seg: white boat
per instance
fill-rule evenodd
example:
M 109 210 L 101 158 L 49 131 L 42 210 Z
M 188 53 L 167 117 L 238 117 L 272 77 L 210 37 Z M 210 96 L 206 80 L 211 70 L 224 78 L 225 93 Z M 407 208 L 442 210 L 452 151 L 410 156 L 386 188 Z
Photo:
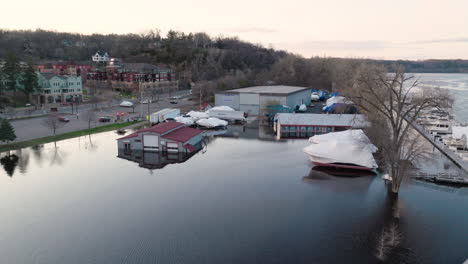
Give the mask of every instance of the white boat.
M 319 96 L 318 92 L 312 92 L 311 97 L 311 101 L 318 101 L 320 100 L 320 96 Z
M 176 122 L 182 123 L 187 126 L 190 126 L 194 124 L 193 118 L 189 117 L 178 116 L 174 118 Z
M 347 169 L 368 170 L 372 170 L 378 167 L 373 156 L 377 149 L 369 140 L 362 130 L 346 130 L 348 131 L 334 132 L 326 134 L 313 136 L 309 140 L 312 144 L 302 150 L 307 154 L 314 165 L 321 166 Z
M 197 120 L 205 118 L 209 118 L 209 115 L 208 114 L 204 112 L 195 111 L 191 111 L 187 113 L 186 116 L 190 116 L 193 120 L 193 121 L 197 121 Z
M 452 132 L 451 126 L 455 124 L 454 122 L 438 120 L 437 121 L 429 122 L 425 124 L 424 125 L 425 129 L 429 132 L 436 135 L 440 135 L 451 134 Z
M 217 118 L 211 117 L 209 118 L 204 118 L 197 121 L 195 122 L 200 126 L 202 126 L 208 128 L 215 128 L 224 127 L 228 125 L 228 122 Z

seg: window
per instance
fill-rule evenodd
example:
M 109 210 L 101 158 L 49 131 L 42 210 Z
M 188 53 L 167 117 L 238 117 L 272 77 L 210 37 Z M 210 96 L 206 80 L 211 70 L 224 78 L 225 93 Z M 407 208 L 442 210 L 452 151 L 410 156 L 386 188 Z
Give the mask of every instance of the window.
M 77 82 L 77 85 L 80 85 L 80 82 Z

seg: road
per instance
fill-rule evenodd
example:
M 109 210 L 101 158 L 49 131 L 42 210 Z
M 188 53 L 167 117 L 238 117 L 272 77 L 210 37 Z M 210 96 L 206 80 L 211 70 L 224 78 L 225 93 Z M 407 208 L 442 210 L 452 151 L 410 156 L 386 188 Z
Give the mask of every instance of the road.
M 14 142 L 19 142 L 52 135 L 52 131 L 43 124 L 46 117 L 39 117 L 35 118 L 18 120 L 12 120 L 11 123 L 15 130 L 17 138 Z M 124 120 L 147 115 L 148 109 L 148 104 L 138 104 L 135 108 L 135 113 L 131 113 L 133 109 L 132 108 L 116 106 L 110 107 L 104 107 L 96 112 L 98 118 L 101 116 L 108 116 L 112 118 L 112 122 L 114 122 L 116 112 L 124 112 L 128 114 L 123 117 Z M 189 99 L 187 98 L 176 100 L 171 100 L 179 102 L 176 104 L 171 104 L 169 100 L 167 99 L 152 103 L 149 106 L 149 113 L 152 113 L 164 108 L 179 108 L 183 111 L 187 111 L 189 109 L 194 109 L 194 105 L 196 102 L 187 100 Z M 79 109 L 79 115 L 73 115 L 69 114 L 63 115 L 70 119 L 70 122 L 65 123 L 63 127 L 57 130 L 57 134 L 60 134 L 88 128 L 88 123 L 84 120 L 80 119 L 80 115 L 88 109 L 83 107 Z M 92 127 L 95 127 L 105 125 L 110 123 L 103 123 L 95 121 L 97 122 L 92 123 Z
M 97 105 L 89 103 L 83 103 L 78 106 L 78 111 L 81 112 L 96 108 L 106 108 L 110 106 L 118 106 L 120 102 L 128 99 L 123 99 L 119 101 L 98 103 Z M 38 116 L 47 114 L 51 111 L 47 110 L 34 110 L 32 111 L 17 111 L 9 117 L 9 119 L 14 118 L 21 118 L 25 117 Z M 167 100 L 171 96 L 177 96 L 186 97 L 190 95 L 190 90 L 182 90 L 180 91 L 174 92 L 169 95 L 168 93 L 159 95 L 159 100 Z M 61 106 L 58 108 L 58 112 L 63 113 L 72 113 L 72 106 Z M 134 100 L 128 100 L 137 103 L 139 102 L 139 98 Z M 0 117 L 5 118 L 5 114 L 1 113 Z M 77 110 L 73 108 L 74 112 Z

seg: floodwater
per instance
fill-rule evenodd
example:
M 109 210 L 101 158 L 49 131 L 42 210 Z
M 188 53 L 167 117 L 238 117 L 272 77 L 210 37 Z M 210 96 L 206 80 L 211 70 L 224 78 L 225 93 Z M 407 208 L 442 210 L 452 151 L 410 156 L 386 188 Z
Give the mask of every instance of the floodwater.
M 457 188 L 410 180 L 404 183 L 397 199 L 388 195 L 386 183 L 378 176 L 364 175 L 357 177 L 312 169 L 306 155 L 300 150 L 307 145 L 307 140 L 273 141 L 271 135 L 259 128 L 231 127 L 225 135 L 208 137 L 203 149 L 192 157 L 178 155 L 159 157 L 156 163 L 153 154 L 139 153 L 130 157 L 120 158 L 115 139 L 119 136 L 109 132 L 13 151 L 7 160 L 2 152 L 0 175 L 1 225 L 0 230 L 0 263 L 71 264 L 94 263 L 98 264 L 141 263 L 463 263 L 468 257 L 468 188 Z M 457 113 L 464 113 L 463 107 L 456 105 Z
M 9 174 L 5 171 L 0 172 L 0 198 L 2 202 L 0 236 L 0 263 L 113 263 L 350 263 L 429 263 L 462 263 L 468 256 L 468 209 L 468 189 L 459 189 L 412 181 L 405 184 L 397 201 L 388 196 L 384 182 L 379 176 L 343 177 L 330 175 L 325 172 L 313 171 L 301 148 L 307 145 L 307 140 L 271 141 L 269 136 L 256 129 L 242 129 L 227 133 L 236 137 L 210 137 L 204 149 L 193 156 L 155 169 L 144 168 L 144 163 L 119 158 L 115 140 L 118 136 L 112 132 L 83 137 L 11 152 L 19 157 L 18 162 L 8 167 Z M 381 242 L 382 234 L 386 236 L 390 230 L 399 236 L 398 243 Z

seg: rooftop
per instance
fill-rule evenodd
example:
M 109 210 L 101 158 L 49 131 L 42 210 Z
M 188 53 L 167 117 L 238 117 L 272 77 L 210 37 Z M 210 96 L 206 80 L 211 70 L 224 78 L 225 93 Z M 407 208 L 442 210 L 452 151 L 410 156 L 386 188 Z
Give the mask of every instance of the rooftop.
M 324 126 L 350 127 L 357 128 L 363 128 L 368 126 L 368 123 L 363 115 L 359 114 L 305 114 L 283 113 L 277 113 L 275 119 L 282 125 L 295 125 Z
M 47 80 L 49 80 L 54 77 L 61 78 L 59 79 L 67 80 L 69 78 L 82 78 L 79 76 L 75 76 L 63 75 L 59 75 L 54 73 L 50 73 L 46 72 L 47 73 L 41 72 L 40 75 Z
M 173 131 L 162 136 L 160 137 L 167 139 L 179 142 L 183 142 L 182 143 L 187 141 L 193 137 L 203 132 L 200 130 L 188 127 L 183 127 Z
M 160 134 L 163 134 L 175 128 L 179 127 L 184 126 L 184 124 L 176 122 L 165 122 L 154 126 L 147 128 L 142 129 L 137 131 L 133 133 L 118 139 L 117 140 L 130 138 L 138 136 L 139 133 L 144 132 L 152 132 Z
M 221 92 L 236 93 L 247 93 L 266 94 L 280 94 L 284 95 L 293 93 L 305 90 L 309 90 L 311 88 L 306 87 L 288 86 L 280 85 L 277 85 L 273 86 L 257 86 L 245 88 L 235 89 L 223 91 Z

